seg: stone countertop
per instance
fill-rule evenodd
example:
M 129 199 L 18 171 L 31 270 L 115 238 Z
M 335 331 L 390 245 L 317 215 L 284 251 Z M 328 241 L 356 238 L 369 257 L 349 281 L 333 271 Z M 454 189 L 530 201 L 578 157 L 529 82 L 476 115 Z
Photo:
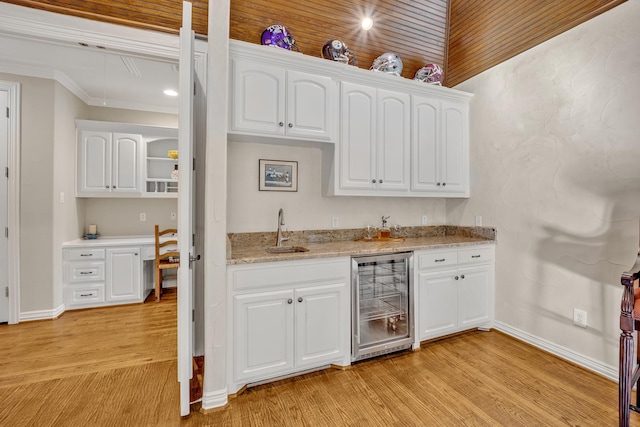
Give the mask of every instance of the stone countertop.
M 267 248 L 275 245 L 276 233 L 229 233 L 228 239 L 227 264 L 241 264 L 344 256 L 375 255 L 403 252 L 425 249 L 442 248 L 450 248 L 471 245 L 494 244 L 497 237 L 495 228 L 486 227 L 476 227 L 426 226 L 424 227 L 406 227 L 402 229 L 400 237 L 404 237 L 403 241 L 363 241 L 364 233 L 362 229 L 300 231 L 285 234 L 289 236 L 290 240 L 285 242 L 282 246 L 302 246 L 310 250 L 306 252 L 272 254 L 265 252 Z

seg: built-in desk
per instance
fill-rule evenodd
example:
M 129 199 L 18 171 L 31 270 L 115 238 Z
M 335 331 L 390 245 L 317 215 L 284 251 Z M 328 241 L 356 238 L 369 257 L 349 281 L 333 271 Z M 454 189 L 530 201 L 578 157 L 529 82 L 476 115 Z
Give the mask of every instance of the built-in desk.
M 154 235 L 149 236 L 101 237 L 91 240 L 81 239 L 65 242 L 62 247 L 63 259 L 63 280 L 65 309 L 72 309 L 142 302 L 154 288 L 154 270 L 155 248 Z M 172 236 L 165 236 L 168 240 Z

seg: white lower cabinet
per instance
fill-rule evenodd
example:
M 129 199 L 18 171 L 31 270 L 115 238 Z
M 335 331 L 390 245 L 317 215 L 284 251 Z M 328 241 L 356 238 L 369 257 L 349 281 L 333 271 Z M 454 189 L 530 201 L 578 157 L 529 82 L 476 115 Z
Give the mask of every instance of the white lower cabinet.
M 350 363 L 349 333 L 350 329 L 350 294 L 349 290 L 350 270 L 349 258 L 318 259 L 228 266 L 230 293 L 229 334 L 229 361 L 234 365 L 230 372 L 230 392 L 234 393 L 245 385 L 293 374 L 304 370 L 324 367 L 331 364 L 346 365 Z
M 63 274 L 65 307 L 69 309 L 94 307 L 108 305 L 139 302 L 143 301 L 142 279 L 141 268 L 142 264 L 139 247 L 109 247 L 105 248 L 63 248 Z
M 106 298 L 107 302 L 129 302 L 141 299 L 141 267 L 140 248 L 117 248 L 107 249 L 106 270 Z
M 494 246 L 479 246 L 472 249 L 451 250 L 447 251 L 437 250 L 415 251 L 414 258 L 416 263 L 417 303 L 419 340 L 426 340 L 477 327 L 490 329 L 493 325 L 494 311 Z

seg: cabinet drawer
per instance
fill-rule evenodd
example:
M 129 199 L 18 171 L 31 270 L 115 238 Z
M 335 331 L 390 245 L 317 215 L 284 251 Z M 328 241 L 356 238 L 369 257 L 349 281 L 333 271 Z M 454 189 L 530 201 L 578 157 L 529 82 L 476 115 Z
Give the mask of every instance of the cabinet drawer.
M 440 267 L 454 265 L 458 263 L 458 251 L 446 251 L 448 252 L 419 253 L 417 257 L 417 261 L 418 269 L 420 270 L 432 268 L 438 268 Z
M 243 290 L 256 289 L 262 290 L 276 287 L 297 288 L 309 283 L 319 284 L 328 283 L 341 283 L 350 279 L 350 258 L 333 258 L 333 259 L 275 262 L 237 266 L 228 269 L 229 279 L 233 285 L 233 289 L 239 291 Z
M 66 264 L 67 273 L 66 278 L 68 283 L 94 281 L 105 281 L 105 262 L 91 262 L 81 263 L 77 262 L 75 263 L 70 263 Z
M 493 252 L 492 248 L 482 247 L 472 249 L 460 250 L 458 253 L 458 261 L 460 264 L 475 263 L 484 263 L 489 262 L 493 260 Z
M 65 249 L 63 252 L 65 261 L 82 261 L 101 260 L 105 260 L 105 249 L 95 248 L 78 248 L 76 249 Z
M 65 300 L 67 305 L 71 307 L 77 306 L 98 305 L 103 304 L 105 301 L 104 282 L 97 284 L 91 284 L 73 285 L 67 286 Z

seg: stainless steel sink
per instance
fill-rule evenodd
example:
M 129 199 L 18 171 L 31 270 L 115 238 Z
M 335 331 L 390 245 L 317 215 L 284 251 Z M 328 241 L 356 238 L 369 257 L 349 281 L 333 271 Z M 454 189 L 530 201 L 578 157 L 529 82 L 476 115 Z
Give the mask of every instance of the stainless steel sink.
M 266 252 L 274 254 L 291 253 L 303 252 L 307 252 L 310 250 L 306 248 L 299 246 L 277 246 L 275 247 L 270 247 L 266 249 Z

